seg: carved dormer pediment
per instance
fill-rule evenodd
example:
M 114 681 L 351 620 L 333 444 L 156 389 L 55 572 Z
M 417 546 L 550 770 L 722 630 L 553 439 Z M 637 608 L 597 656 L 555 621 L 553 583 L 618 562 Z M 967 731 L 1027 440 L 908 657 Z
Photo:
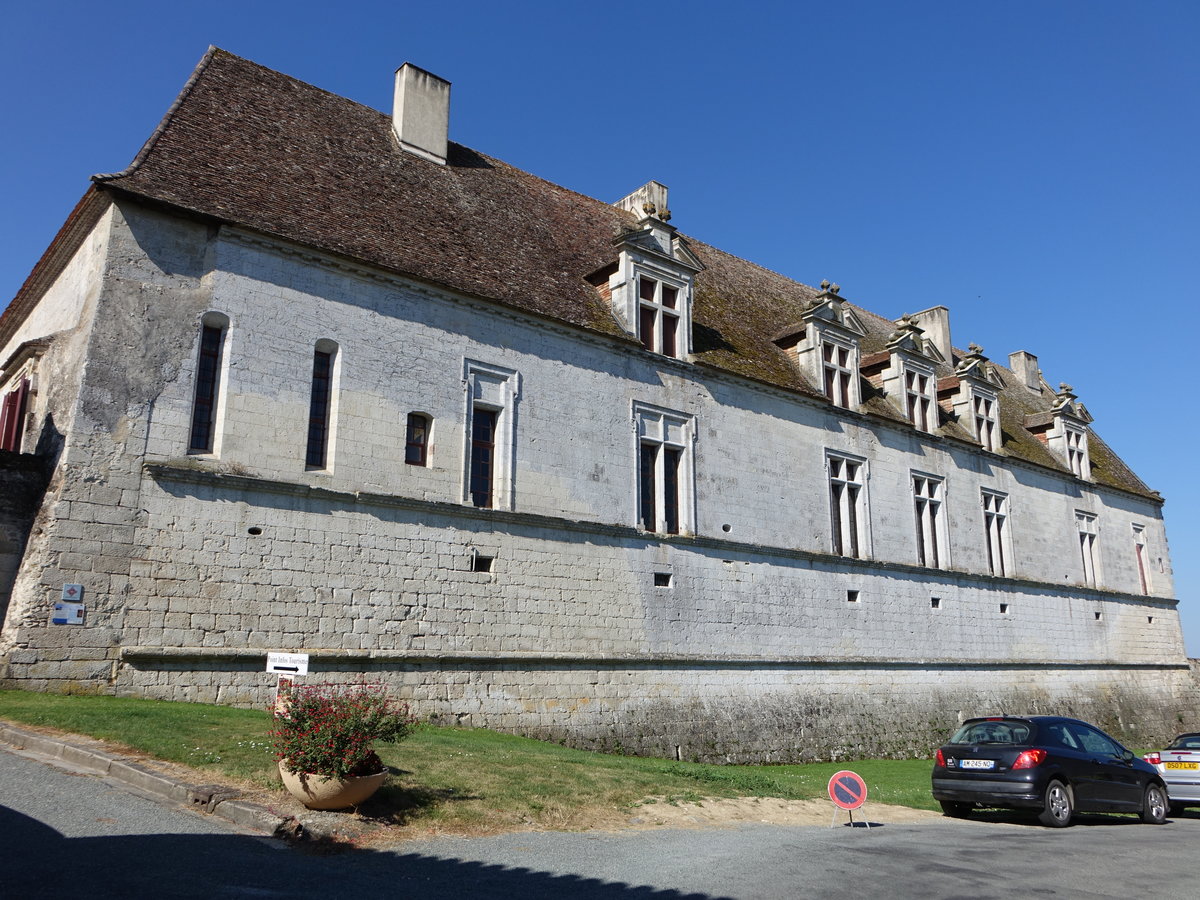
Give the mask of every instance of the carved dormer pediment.
M 939 424 L 936 401 L 936 366 L 945 361 L 941 353 L 926 336 L 916 317 L 906 314 L 897 321 L 897 326 L 886 343 L 887 363 L 881 374 L 880 385 L 886 398 L 900 410 L 919 431 L 934 432 Z
M 949 396 L 951 410 L 961 424 L 969 430 L 983 449 L 995 452 L 1001 450 L 1001 433 L 999 423 L 999 383 L 994 367 L 990 364 L 981 347 L 971 342 L 966 353 L 955 368 L 955 378 L 957 384 Z
M 803 373 L 833 404 L 846 408 L 857 408 L 861 402 L 859 379 L 860 340 L 867 334 L 860 319 L 839 295 L 840 287 L 822 281 L 822 292 L 803 306 L 800 321 L 781 331 L 774 340 L 782 347 L 794 350 L 797 363 Z
M 667 188 L 657 182 L 650 182 L 614 205 L 640 216 L 636 225 L 623 230 L 614 240 L 618 253 L 616 265 L 602 271 L 608 276 L 601 290 L 608 295 L 614 317 L 625 331 L 638 339 L 648 351 L 685 360 L 691 351 L 691 315 L 695 274 L 703 270 L 703 265 L 668 221 L 671 216 L 666 206 Z
M 1067 416 L 1076 420 L 1081 424 L 1086 425 L 1094 421 L 1083 404 L 1079 402 L 1071 386 L 1062 382 L 1051 409 L 1052 414 Z
M 1094 420 L 1084 406 L 1079 402 L 1070 385 L 1062 383 L 1049 411 L 1028 415 L 1025 420 L 1025 427 L 1062 458 L 1072 473 L 1083 479 L 1090 479 L 1091 473 L 1088 439 L 1088 425 Z

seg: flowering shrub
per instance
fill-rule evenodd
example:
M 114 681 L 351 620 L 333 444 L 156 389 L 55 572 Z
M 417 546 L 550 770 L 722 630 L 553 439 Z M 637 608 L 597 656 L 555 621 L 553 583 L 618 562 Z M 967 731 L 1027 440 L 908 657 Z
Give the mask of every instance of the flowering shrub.
M 409 734 L 414 724 L 407 704 L 389 698 L 385 687 L 376 683 L 345 686 L 331 684 L 283 685 L 282 705 L 284 712 L 275 714 L 275 729 L 271 733 L 275 755 L 290 772 L 297 774 L 309 773 L 331 778 L 344 778 L 378 773 L 385 768 L 372 748 L 372 741 L 397 742 Z

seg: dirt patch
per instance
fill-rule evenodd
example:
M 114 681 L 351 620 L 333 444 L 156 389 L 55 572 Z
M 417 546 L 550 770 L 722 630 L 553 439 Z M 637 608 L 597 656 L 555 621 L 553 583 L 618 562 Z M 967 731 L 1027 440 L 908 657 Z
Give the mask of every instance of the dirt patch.
M 779 825 L 828 825 L 835 819 L 833 805 L 827 800 L 790 800 L 753 797 L 749 798 L 712 799 L 695 802 L 650 801 L 636 807 L 628 817 L 626 827 L 635 828 L 725 827 L 761 823 Z M 906 807 L 869 803 L 856 812 L 853 820 L 884 824 L 913 822 L 939 817 L 938 813 Z M 849 814 L 839 810 L 836 821 L 849 822 Z

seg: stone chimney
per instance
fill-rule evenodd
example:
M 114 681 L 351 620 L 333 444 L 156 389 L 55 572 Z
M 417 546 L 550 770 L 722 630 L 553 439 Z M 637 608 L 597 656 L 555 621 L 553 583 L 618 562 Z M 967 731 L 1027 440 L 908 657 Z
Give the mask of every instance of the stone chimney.
M 949 309 L 944 306 L 937 306 L 914 314 L 912 318 L 916 319 L 917 323 L 924 332 L 926 338 L 937 350 L 941 354 L 948 365 L 953 365 L 952 358 L 952 346 L 949 319 Z
M 1025 385 L 1030 390 L 1040 393 L 1042 389 L 1042 380 L 1037 357 L 1025 351 L 1017 351 L 1009 355 L 1009 367 Z
M 409 63 L 405 63 L 396 71 L 393 113 L 393 128 L 402 148 L 407 151 L 437 163 L 445 165 L 447 153 L 450 83 Z

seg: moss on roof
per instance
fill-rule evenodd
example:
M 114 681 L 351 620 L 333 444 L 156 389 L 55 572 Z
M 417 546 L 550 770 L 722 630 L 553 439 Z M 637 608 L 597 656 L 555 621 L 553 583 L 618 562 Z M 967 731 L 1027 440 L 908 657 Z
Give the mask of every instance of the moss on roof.
M 94 178 L 98 185 L 176 207 L 627 341 L 603 294 L 586 279 L 615 260 L 614 238 L 635 224 L 631 214 L 546 181 L 453 142 L 444 167 L 398 149 L 389 116 L 215 48 L 206 55 L 176 103 L 127 171 Z M 772 338 L 796 320 L 819 291 L 681 234 L 704 268 L 695 281 L 693 340 L 696 362 L 813 397 L 822 396 Z M 1004 454 L 1062 472 L 1068 467 L 1024 427 L 1025 415 L 1049 410 L 1053 393 L 1035 394 L 1003 367 L 997 367 L 1006 383 L 1000 404 Z M 1090 445 L 1094 479 L 1102 484 L 1158 499 L 1094 433 Z M 896 323 L 853 305 L 865 329 L 863 355 L 883 350 Z M 902 422 L 900 411 L 864 381 L 864 412 Z M 940 434 L 971 440 L 963 424 L 943 415 Z M 940 377 L 953 375 L 952 360 L 937 371 Z

